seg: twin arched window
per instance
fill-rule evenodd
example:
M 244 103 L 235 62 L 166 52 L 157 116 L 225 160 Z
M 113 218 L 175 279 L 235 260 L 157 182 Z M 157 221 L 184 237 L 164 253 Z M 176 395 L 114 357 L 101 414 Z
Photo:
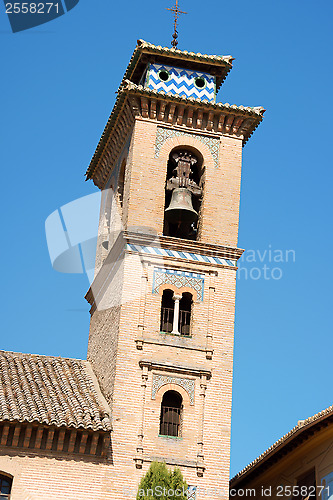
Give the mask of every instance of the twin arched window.
M 184 336 L 189 336 L 191 332 L 191 315 L 193 298 L 191 294 L 186 292 L 180 295 L 175 294 L 172 290 L 167 289 L 163 291 L 161 307 L 160 331 L 166 333 L 171 333 Z
M 168 390 L 163 396 L 161 407 L 160 424 L 160 435 L 172 437 L 179 437 L 181 434 L 181 426 L 183 405 L 182 404 L 182 396 L 177 392 L 172 390 Z

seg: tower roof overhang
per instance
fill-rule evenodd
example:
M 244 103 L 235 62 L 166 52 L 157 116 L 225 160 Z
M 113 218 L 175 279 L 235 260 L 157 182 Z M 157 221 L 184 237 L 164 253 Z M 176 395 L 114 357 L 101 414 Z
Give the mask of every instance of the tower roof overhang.
M 135 84 L 139 83 L 148 63 L 155 63 L 182 67 L 180 68 L 195 70 L 214 75 L 216 78 L 216 90 L 218 90 L 232 67 L 233 57 L 229 55 L 225 56 L 221 55 L 210 55 L 185 51 L 168 47 L 156 46 L 143 40 L 138 40 L 137 45 L 135 49 L 125 73 L 122 83 L 123 84 L 125 80 L 129 80 Z
M 122 129 L 122 134 L 125 138 L 135 117 L 139 115 L 144 118 L 154 119 L 158 121 L 166 120 L 169 124 L 176 119 L 176 113 L 180 112 L 178 116 L 183 116 L 184 110 L 191 112 L 191 129 L 200 128 L 209 131 L 216 129 L 218 134 L 237 134 L 245 144 L 262 120 L 265 109 L 261 107 L 249 107 L 218 103 L 214 103 L 194 98 L 188 98 L 145 88 L 125 79 L 119 90 L 115 104 L 90 164 L 86 174 L 86 179 L 93 179 L 96 185 L 102 189 L 103 185 L 102 179 L 106 179 L 107 171 L 100 175 L 100 167 L 104 153 L 113 136 Z M 113 155 L 117 155 L 116 147 L 120 146 L 119 137 L 114 142 Z M 164 109 L 162 119 L 160 112 L 156 112 L 156 103 Z M 203 115 L 206 115 L 206 127 L 203 126 Z M 198 118 L 192 118 L 193 114 Z

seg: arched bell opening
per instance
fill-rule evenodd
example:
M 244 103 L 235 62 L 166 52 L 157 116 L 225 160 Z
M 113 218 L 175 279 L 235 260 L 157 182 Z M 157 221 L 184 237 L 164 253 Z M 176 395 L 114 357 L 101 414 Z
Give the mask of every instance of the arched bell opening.
M 182 396 L 178 392 L 173 390 L 168 390 L 163 396 L 161 405 L 160 424 L 160 435 L 175 437 L 179 437 L 181 433 L 181 421 L 183 404 Z
M 201 206 L 202 188 L 202 171 L 203 159 L 201 154 L 196 150 L 192 150 L 187 147 L 177 147 L 172 150 L 169 156 L 167 169 L 167 173 L 165 193 L 165 201 L 164 224 L 163 235 L 184 239 L 196 240 L 198 231 L 198 219 Z

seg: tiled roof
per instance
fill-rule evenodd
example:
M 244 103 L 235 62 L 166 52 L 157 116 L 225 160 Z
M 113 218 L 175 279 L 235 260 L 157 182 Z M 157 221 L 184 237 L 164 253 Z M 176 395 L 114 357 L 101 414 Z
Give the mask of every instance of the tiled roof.
M 101 394 L 97 383 L 88 362 L 80 360 L 0 351 L 0 421 L 36 423 L 55 426 L 98 431 L 110 431 L 111 425 L 107 404 Z
M 133 60 L 136 56 L 136 52 L 147 52 L 153 54 L 162 54 L 183 59 L 188 59 L 194 61 L 206 62 L 211 64 L 214 63 L 225 65 L 227 64 L 232 66 L 233 57 L 229 55 L 228 56 L 203 54 L 199 52 L 190 52 L 186 50 L 181 50 L 168 47 L 163 47 L 160 45 L 155 45 L 144 40 L 140 39 L 138 42 L 125 74 L 125 78 L 128 78 L 127 74 Z
M 149 49 L 154 52 L 161 53 L 173 54 L 178 55 L 181 57 L 186 57 L 195 59 L 212 61 L 221 62 L 226 62 L 230 65 L 234 59 L 231 55 L 211 55 L 203 54 L 199 53 L 189 52 L 185 50 L 183 51 L 178 49 L 166 47 L 158 46 L 152 44 L 141 39 L 138 42 L 138 46 L 142 49 Z
M 333 405 L 326 409 L 312 416 L 305 420 L 298 421 L 297 425 L 286 434 L 283 436 L 271 446 L 257 458 L 248 465 L 232 478 L 230 482 L 233 486 L 254 470 L 261 466 L 263 463 L 285 447 L 292 441 L 293 441 L 301 435 L 304 435 L 309 429 L 313 430 L 315 426 L 319 426 L 323 420 L 327 420 L 328 418 L 333 417 Z
M 179 50 L 179 49 L 157 46 L 141 39 L 137 41 L 137 45 L 134 51 L 127 68 L 123 80 L 128 79 L 132 80 L 133 75 L 142 54 L 148 54 L 171 59 L 180 59 L 184 62 L 186 61 L 199 64 L 213 65 L 222 69 L 221 73 L 217 78 L 217 89 L 218 89 L 232 67 L 232 61 L 235 59 L 230 55 L 225 56 L 221 55 L 210 55 Z

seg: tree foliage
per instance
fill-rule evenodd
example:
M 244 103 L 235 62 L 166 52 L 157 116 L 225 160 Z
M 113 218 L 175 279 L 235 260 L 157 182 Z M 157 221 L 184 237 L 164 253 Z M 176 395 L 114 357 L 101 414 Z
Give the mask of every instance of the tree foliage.
M 164 463 L 157 462 L 153 462 L 146 474 L 141 480 L 137 495 L 137 500 L 159 500 L 164 499 L 183 500 L 187 500 L 187 484 L 183 477 L 179 468 L 175 468 L 173 471 L 168 469 Z

